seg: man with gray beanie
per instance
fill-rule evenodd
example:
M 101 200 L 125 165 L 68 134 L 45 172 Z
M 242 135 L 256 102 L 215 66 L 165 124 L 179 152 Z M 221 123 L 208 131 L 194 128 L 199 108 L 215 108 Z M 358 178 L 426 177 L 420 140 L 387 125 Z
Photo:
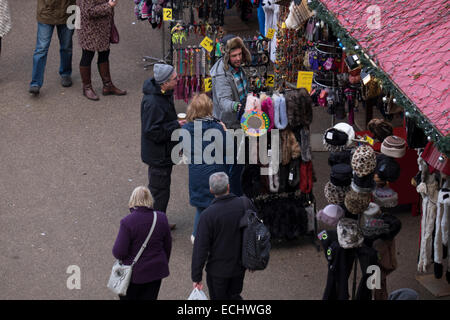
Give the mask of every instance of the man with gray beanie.
M 170 140 L 173 131 L 181 127 L 186 122 L 177 120 L 177 115 L 174 104 L 173 91 L 177 83 L 177 74 L 173 66 L 166 64 L 154 64 L 154 76 L 148 79 L 144 82 L 143 91 L 144 94 L 141 105 L 141 155 L 142 161 L 148 165 L 148 172 L 149 186 L 154 202 L 153 210 L 166 212 L 170 196 L 171 175 L 173 163 L 171 157 L 171 152 L 176 143 Z M 171 229 L 175 229 L 175 224 L 170 224 Z

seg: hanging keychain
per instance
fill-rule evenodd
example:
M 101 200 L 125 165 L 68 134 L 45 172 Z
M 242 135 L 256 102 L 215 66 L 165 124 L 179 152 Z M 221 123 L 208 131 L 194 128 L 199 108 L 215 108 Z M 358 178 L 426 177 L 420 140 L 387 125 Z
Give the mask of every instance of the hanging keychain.
M 196 53 L 196 72 L 197 80 L 196 93 L 200 93 L 201 91 L 201 80 L 202 82 L 200 71 L 200 65 L 201 53 L 200 49 L 197 48 L 195 51 Z
M 186 48 L 184 52 L 185 68 L 185 73 L 184 90 L 183 97 L 185 102 L 188 103 L 188 100 L 190 85 L 188 73 L 189 63 L 189 52 L 187 48 Z

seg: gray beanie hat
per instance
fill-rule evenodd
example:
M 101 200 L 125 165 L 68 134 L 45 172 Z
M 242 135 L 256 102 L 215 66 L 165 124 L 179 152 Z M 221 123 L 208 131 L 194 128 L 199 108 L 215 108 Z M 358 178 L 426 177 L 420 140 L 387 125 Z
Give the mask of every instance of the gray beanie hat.
M 168 64 L 155 64 L 153 69 L 154 73 L 155 82 L 158 84 L 162 84 L 166 82 L 170 79 L 170 77 L 175 70 L 174 67 Z

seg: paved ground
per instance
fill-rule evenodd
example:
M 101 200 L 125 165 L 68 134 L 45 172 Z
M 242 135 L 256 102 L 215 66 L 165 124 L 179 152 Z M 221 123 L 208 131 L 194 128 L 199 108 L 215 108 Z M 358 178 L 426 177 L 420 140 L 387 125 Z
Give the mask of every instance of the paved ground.
M 112 47 L 111 62 L 113 79 L 118 87 L 128 90 L 126 97 L 102 97 L 100 102 L 89 101 L 82 96 L 78 68 L 73 69 L 74 86 L 66 89 L 59 86 L 57 37 L 54 36 L 46 71 L 45 83 L 39 98 L 32 97 L 27 92 L 30 79 L 36 30 L 34 5 L 25 0 L 11 1 L 13 30 L 4 40 L 0 68 L 0 221 L 0 281 L 2 285 L 0 299 L 116 299 L 105 287 L 113 260 L 111 249 L 117 233 L 120 219 L 127 214 L 127 201 L 134 187 L 147 183 L 147 168 L 140 160 L 140 124 L 139 113 L 142 83 L 152 72 L 143 70 L 141 56 L 146 55 L 161 55 L 160 32 L 153 31 L 147 22 L 135 22 L 132 1 L 120 1 L 116 11 L 116 22 L 120 31 L 121 43 Z M 243 295 L 246 299 L 320 299 L 325 285 L 327 269 L 323 252 L 317 252 L 307 238 L 293 243 L 274 245 L 268 270 L 247 275 Z M 187 166 L 176 166 L 173 173 L 172 196 L 167 217 L 179 227 L 173 233 L 173 251 L 170 263 L 171 276 L 163 281 L 159 299 L 186 299 L 191 290 L 190 263 L 192 248 L 189 238 L 193 222 L 194 209 L 188 205 Z M 434 297 L 415 281 L 420 219 L 407 213 L 398 213 L 404 227 L 398 237 L 398 252 L 399 268 L 388 278 L 389 290 L 405 287 L 416 289 L 425 300 Z M 314 188 L 320 207 L 324 207 L 323 188 L 329 172 L 326 153 L 314 153 L 314 165 L 320 179 Z M 81 268 L 81 290 L 69 290 L 65 284 L 69 275 L 66 271 L 72 264 Z M 81 53 L 75 37 L 74 54 L 74 66 L 78 65 Z M 101 83 L 98 74 L 94 72 L 94 88 L 100 91 Z M 324 126 L 324 121 L 315 121 L 314 128 Z M 185 108 L 185 104 L 178 104 L 179 112 Z

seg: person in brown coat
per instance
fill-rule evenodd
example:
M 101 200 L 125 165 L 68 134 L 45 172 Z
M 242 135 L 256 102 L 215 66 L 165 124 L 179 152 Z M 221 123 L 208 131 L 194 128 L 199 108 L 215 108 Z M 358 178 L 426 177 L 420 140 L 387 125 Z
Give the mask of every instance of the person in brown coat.
M 98 59 L 97 63 L 99 72 L 103 83 L 102 95 L 125 95 L 126 91 L 121 90 L 115 87 L 111 80 L 109 62 L 110 46 L 111 28 L 114 17 L 114 8 L 117 4 L 118 0 L 77 0 L 77 4 L 80 8 L 81 18 L 81 27 L 78 31 L 78 35 L 79 43 L 82 49 L 82 57 L 80 63 L 80 72 L 83 84 L 83 93 L 89 100 L 99 100 L 99 98 L 93 89 L 91 82 L 91 64 L 96 51 L 98 54 Z

